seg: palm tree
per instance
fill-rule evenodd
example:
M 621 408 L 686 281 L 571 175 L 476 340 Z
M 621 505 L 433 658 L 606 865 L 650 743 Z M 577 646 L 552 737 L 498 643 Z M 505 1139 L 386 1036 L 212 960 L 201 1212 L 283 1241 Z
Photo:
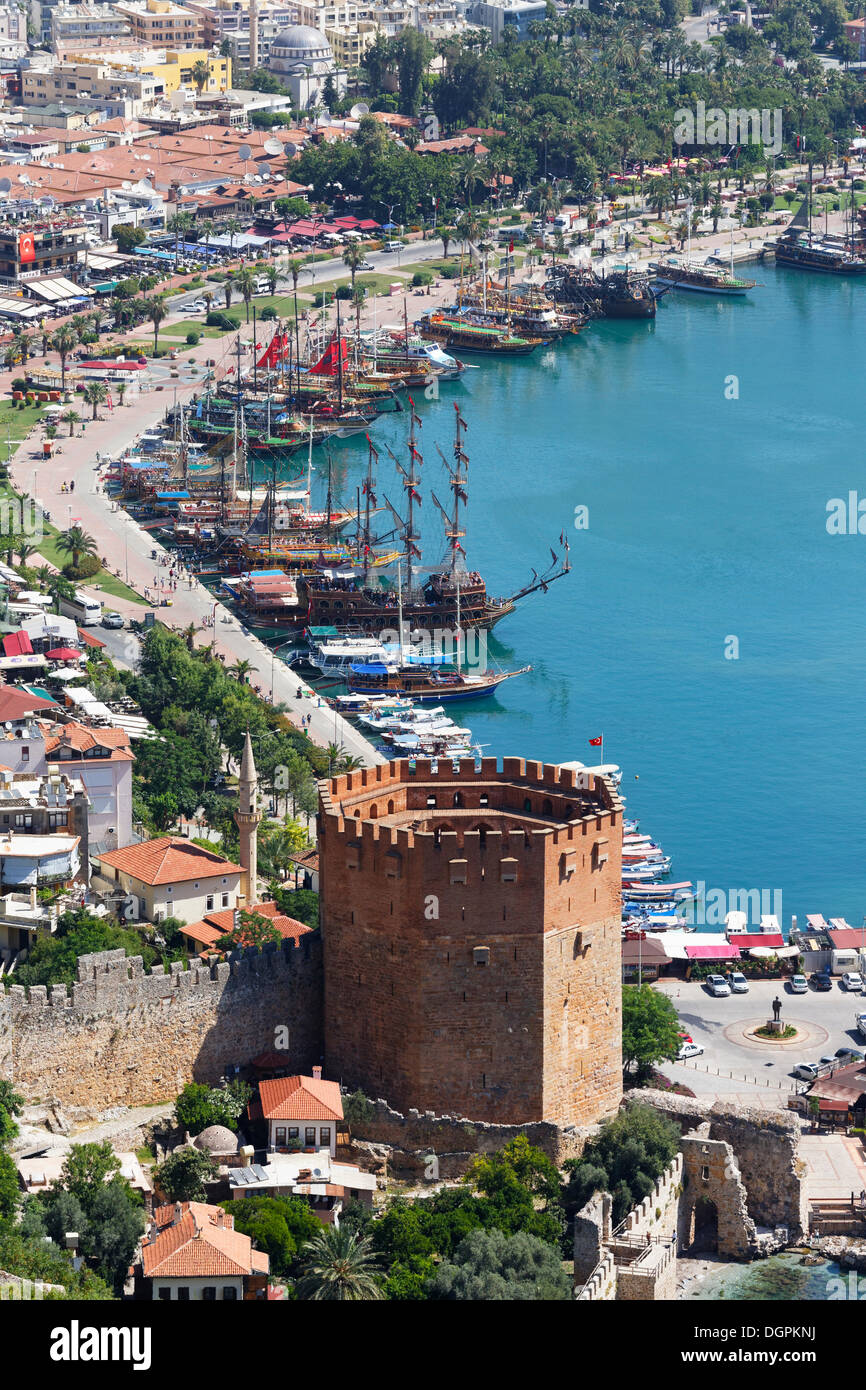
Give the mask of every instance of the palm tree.
M 199 96 L 208 84 L 210 79 L 210 67 L 208 61 L 204 59 L 200 59 L 193 64 L 191 70 L 191 76 Z
M 250 309 L 250 304 L 255 291 L 256 277 L 250 266 L 246 266 L 236 274 L 234 282 L 245 304 L 247 324 L 249 323 Z
M 302 1254 L 306 1257 L 303 1262 L 301 1276 L 296 1285 L 297 1296 L 302 1300 L 339 1301 L 381 1300 L 384 1296 L 382 1288 L 376 1277 L 378 1266 L 369 1238 L 337 1228 L 330 1227 L 324 1229 L 303 1245 Z
M 74 425 L 80 422 L 81 418 L 79 414 L 73 409 L 68 409 L 62 416 L 63 421 L 69 424 L 69 438 L 74 437 Z
M 226 220 L 226 228 L 229 234 L 230 240 L 230 252 L 233 252 L 233 247 L 234 237 L 242 230 L 240 221 L 237 218 L 233 217 Z
M 717 195 L 712 203 L 710 210 L 710 215 L 712 219 L 712 228 L 714 235 L 717 231 L 719 221 L 723 213 L 723 206 L 721 201 Z
M 195 644 L 194 638 L 197 632 L 201 630 L 195 623 L 191 623 L 179 633 L 187 645 L 188 651 L 193 652 Z
M 359 244 L 355 242 L 351 242 L 344 250 L 342 259 L 344 264 L 349 268 L 351 277 L 351 288 L 354 295 L 356 273 L 365 260 L 365 254 Z
M 179 268 L 179 243 L 181 234 L 188 232 L 193 227 L 193 216 L 188 213 L 180 212 L 167 219 L 166 226 L 169 231 L 174 233 L 175 245 L 175 273 Z
M 88 384 L 85 388 L 83 394 L 83 398 L 86 403 L 91 406 L 93 411 L 92 418 L 95 421 L 98 417 L 98 406 L 106 401 L 108 394 L 108 389 L 105 383 L 96 381 Z
M 451 242 L 453 234 L 453 229 L 449 227 L 441 227 L 437 229 L 437 236 L 441 239 L 443 246 L 443 255 L 446 259 L 448 255 L 448 248 Z
M 212 291 L 208 290 L 202 294 L 202 298 L 206 305 L 206 315 L 210 313 L 214 299 L 214 295 Z
M 97 553 L 97 544 L 94 538 L 79 526 L 74 526 L 59 534 L 56 541 L 56 547 L 62 554 L 70 554 L 73 568 L 77 569 L 81 556 L 85 554 L 89 555 Z
M 215 228 L 214 222 L 210 219 L 204 219 L 199 225 L 199 229 L 200 239 L 203 239 L 206 253 L 206 262 L 209 263 L 209 248 L 210 240 L 214 232 Z
M 77 338 L 70 326 L 64 325 L 51 338 L 51 346 L 59 354 L 61 366 L 61 389 L 65 391 L 66 362 L 69 354 L 73 351 L 77 344 Z
M 159 327 L 167 315 L 167 310 L 163 301 L 158 297 L 153 297 L 147 301 L 147 316 L 153 325 L 154 331 L 154 355 L 157 355 Z
M 125 393 L 127 389 L 127 384 L 124 380 L 117 383 L 118 399 L 119 406 L 123 407 Z
M 265 267 L 262 273 L 268 284 L 269 293 L 273 296 L 276 292 L 277 284 L 281 277 L 279 270 L 275 265 L 272 264 Z
M 232 666 L 227 668 L 228 674 L 234 675 L 239 682 L 243 684 L 249 684 L 249 675 L 253 672 L 258 670 L 248 660 L 240 659 Z
M 37 552 L 38 548 L 35 544 L 29 543 L 23 539 L 16 542 L 15 551 L 19 558 L 19 563 L 21 566 L 25 565 L 30 556 Z
M 300 259 L 294 258 L 287 261 L 287 272 L 291 275 L 293 286 L 293 294 L 297 292 L 298 281 L 304 265 Z
M 33 336 L 20 330 L 16 330 L 13 340 L 13 346 L 20 357 L 22 365 L 26 363 L 32 350 Z
M 223 290 L 226 310 L 228 311 L 231 307 L 233 283 L 233 278 L 228 274 L 223 284 Z

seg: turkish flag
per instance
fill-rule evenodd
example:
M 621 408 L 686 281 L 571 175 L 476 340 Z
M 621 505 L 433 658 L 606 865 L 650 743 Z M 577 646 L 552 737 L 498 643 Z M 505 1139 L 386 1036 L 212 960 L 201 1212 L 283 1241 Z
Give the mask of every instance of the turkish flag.
M 35 262 L 35 243 L 33 233 L 24 233 L 19 238 L 19 260 L 22 264 Z
M 602 737 L 592 738 L 588 741 L 591 746 L 603 746 L 603 735 Z

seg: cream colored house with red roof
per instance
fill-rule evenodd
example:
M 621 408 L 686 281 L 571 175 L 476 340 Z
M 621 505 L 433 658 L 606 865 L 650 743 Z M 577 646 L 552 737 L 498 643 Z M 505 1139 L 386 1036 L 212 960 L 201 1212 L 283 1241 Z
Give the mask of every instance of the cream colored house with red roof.
M 175 917 L 186 923 L 197 922 L 209 913 L 239 907 L 239 889 L 242 871 L 240 866 L 205 848 L 179 837 L 165 836 L 101 854 L 94 861 L 98 868 L 91 879 L 91 890 L 105 895 L 125 889 L 127 897 L 122 909 L 127 920 L 144 920 L 155 923 L 168 917 Z
M 189 951 L 194 954 L 201 954 L 216 950 L 217 941 L 236 926 L 240 926 L 239 911 L 231 909 L 209 912 L 200 920 L 187 925 L 181 932 Z M 303 923 L 280 912 L 276 903 L 271 900 L 254 904 L 245 911 L 268 918 L 276 928 L 283 940 L 290 940 L 295 944 L 312 929 Z
M 343 1108 L 340 1087 L 336 1082 L 322 1080 L 320 1067 L 314 1067 L 312 1077 L 298 1075 L 259 1082 L 259 1097 L 262 1115 L 268 1126 L 268 1147 L 272 1150 L 286 1149 L 300 1142 L 303 1149 L 327 1150 L 333 1160 L 336 1154 L 337 1125 L 343 1121 Z
M 253 1249 L 251 1239 L 234 1229 L 234 1220 L 220 1207 L 194 1201 L 156 1209 L 150 1232 L 141 1247 L 141 1271 L 144 1296 L 156 1301 L 240 1301 L 267 1297 L 269 1255 Z

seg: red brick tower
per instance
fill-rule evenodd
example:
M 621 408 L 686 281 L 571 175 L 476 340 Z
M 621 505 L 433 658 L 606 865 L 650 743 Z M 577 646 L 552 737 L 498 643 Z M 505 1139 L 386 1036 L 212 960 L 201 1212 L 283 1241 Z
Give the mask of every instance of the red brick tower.
M 506 757 L 500 772 L 495 759 L 441 763 L 434 773 L 428 760 L 381 765 L 323 783 L 318 821 L 325 984 L 326 1063 L 328 1074 L 404 1110 L 412 1107 L 508 1124 L 546 1119 L 562 1125 L 590 1123 L 615 1109 L 621 1097 L 621 870 L 622 804 L 608 780 L 553 766 Z

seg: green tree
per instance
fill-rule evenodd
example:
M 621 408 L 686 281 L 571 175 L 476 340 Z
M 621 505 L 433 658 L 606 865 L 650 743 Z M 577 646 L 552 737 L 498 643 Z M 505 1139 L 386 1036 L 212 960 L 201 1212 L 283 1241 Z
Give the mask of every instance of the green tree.
M 52 1185 L 51 1192 L 63 1190 L 75 1197 L 85 1213 L 89 1213 L 94 1196 L 107 1180 L 112 1180 L 120 1171 L 120 1162 L 109 1141 L 97 1143 L 73 1144 L 64 1162 L 59 1179 Z
M 154 1180 L 169 1202 L 204 1201 L 206 1197 L 205 1183 L 216 1179 L 217 1169 L 209 1155 L 192 1148 L 180 1148 L 173 1153 L 154 1170 Z
M 623 987 L 622 1049 L 624 1070 L 635 1069 L 638 1081 L 645 1080 L 658 1060 L 675 1060 L 680 1044 L 680 1026 L 675 1007 L 669 997 L 648 986 L 627 986 Z
M 126 1184 L 115 1181 L 99 1187 L 90 1205 L 89 1218 L 82 1242 L 82 1253 L 93 1262 L 102 1278 L 116 1285 L 122 1284 L 145 1224 L 144 1213 Z
M 100 381 L 92 381 L 87 384 L 83 393 L 84 402 L 92 407 L 92 418 L 95 422 L 98 417 L 98 407 L 107 400 L 108 389 L 105 383 Z
M 253 946 L 259 947 L 268 943 L 278 943 L 283 939 L 273 920 L 261 914 L 247 911 L 241 911 L 239 924 L 220 936 L 215 945 L 219 950 L 227 952 Z
M 20 1197 L 17 1169 L 14 1161 L 6 1151 L 0 1148 L 0 1219 L 4 1220 L 13 1217 L 17 1209 Z
M 571 1280 L 564 1269 L 558 1251 L 530 1234 L 521 1231 L 509 1236 L 498 1230 L 477 1230 L 468 1235 L 457 1248 L 451 1261 L 442 1262 L 427 1287 L 429 1297 L 438 1300 L 483 1301 L 563 1301 L 571 1298 Z
M 365 253 L 361 246 L 355 242 L 350 242 L 346 247 L 343 253 L 343 262 L 350 270 L 352 294 L 354 295 L 356 274 L 363 263 L 365 258 Z
M 345 1301 L 380 1300 L 385 1296 L 378 1276 L 378 1261 L 367 1238 L 329 1226 L 319 1232 L 303 1246 L 301 1272 L 296 1288 L 298 1299 L 316 1301 Z
M 51 338 L 51 346 L 59 355 L 61 367 L 61 389 L 65 391 L 66 383 L 66 364 L 68 357 L 76 346 L 78 340 L 73 330 L 68 326 L 62 326 Z
M 272 1273 L 280 1277 L 294 1278 L 297 1272 L 302 1247 L 317 1236 L 323 1227 L 308 1203 L 303 1199 L 287 1195 L 277 1197 L 251 1196 L 241 1200 L 224 1204 L 226 1211 L 234 1217 L 235 1228 L 253 1239 L 257 1248 L 266 1252 L 270 1257 Z
M 6 1079 L 0 1079 L 0 1147 L 4 1146 L 17 1136 L 19 1132 L 16 1117 L 21 1114 L 25 1104 L 24 1097 L 15 1090 L 12 1082 Z
M 146 303 L 147 317 L 153 325 L 154 335 L 154 355 L 156 355 L 158 347 L 158 335 L 160 326 L 167 316 L 168 311 L 163 301 L 157 297 L 147 299 Z
M 112 234 L 116 243 L 118 252 L 122 254 L 130 254 L 137 247 L 145 242 L 147 238 L 145 232 L 142 228 L 133 226 L 129 224 L 116 224 Z
M 210 66 L 207 60 L 203 59 L 199 59 L 192 65 L 191 72 L 191 76 L 199 96 L 201 95 L 204 89 L 208 85 L 210 78 Z
M 249 266 L 245 266 L 234 276 L 234 284 L 243 299 L 245 306 L 247 323 L 249 323 L 251 301 L 255 292 L 255 285 L 257 277 Z
M 568 1210 L 579 1210 L 597 1190 L 609 1191 L 613 1198 L 612 1220 L 618 1226 L 631 1208 L 652 1192 L 655 1184 L 678 1150 L 680 1135 L 679 1125 L 646 1105 L 633 1104 L 603 1124 L 600 1134 L 587 1142 L 580 1158 L 566 1161 L 564 1166 L 569 1178 L 563 1194 Z
M 93 555 L 97 553 L 97 544 L 94 538 L 80 527 L 76 525 L 61 533 L 56 540 L 57 550 L 62 554 L 70 555 L 73 568 L 77 569 L 83 555 Z

